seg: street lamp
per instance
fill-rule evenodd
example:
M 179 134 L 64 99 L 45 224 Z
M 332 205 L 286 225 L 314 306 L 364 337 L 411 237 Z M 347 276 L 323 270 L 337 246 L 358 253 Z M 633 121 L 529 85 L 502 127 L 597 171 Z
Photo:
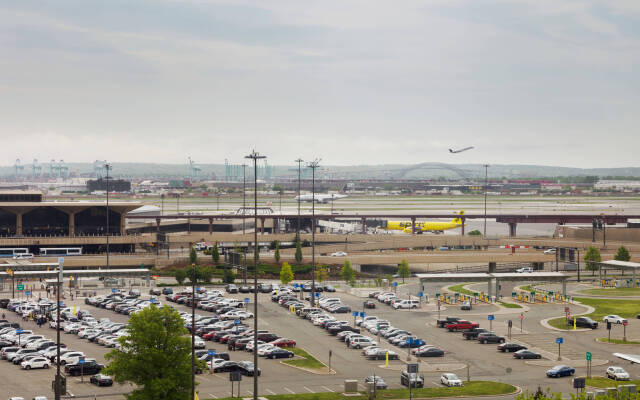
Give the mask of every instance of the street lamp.
M 60 358 L 61 354 L 60 341 L 60 300 L 61 284 L 63 281 L 63 267 L 62 258 L 59 258 L 58 265 L 58 269 L 56 289 L 57 302 L 56 311 L 56 351 L 57 355 L 56 364 L 55 390 L 54 392 L 55 400 L 60 400 L 61 396 L 60 390 L 61 388 L 61 383 Z
M 488 174 L 488 170 L 489 164 L 484 164 L 485 172 L 484 196 L 484 231 L 483 236 L 486 240 L 487 217 L 487 204 Z
M 243 170 L 243 210 L 242 208 L 243 216 L 242 222 L 243 226 L 243 236 L 245 233 L 245 224 L 246 218 L 243 217 L 246 213 L 246 170 L 247 164 L 242 164 Z M 246 269 L 245 271 L 245 284 L 246 282 Z
M 307 167 L 312 169 L 312 279 L 311 296 L 310 303 L 313 308 L 315 304 L 315 232 L 316 228 L 315 211 L 315 171 L 319 166 L 319 162 L 322 160 L 317 158 L 313 161 L 308 163 Z
M 297 203 L 298 201 L 297 208 L 298 213 L 297 224 L 297 235 L 299 241 L 300 229 L 300 206 L 301 184 L 301 163 L 304 161 L 300 158 L 295 160 L 298 164 L 298 196 Z
M 109 172 L 112 168 L 112 165 L 106 163 L 104 166 L 106 170 L 106 267 L 108 271 L 110 265 L 109 262 L 110 249 L 109 242 L 109 234 L 110 230 L 109 223 Z
M 191 373 L 191 400 L 195 400 L 195 290 L 197 278 L 196 277 L 196 268 L 195 264 L 192 264 L 192 274 L 191 278 L 192 282 L 192 290 L 191 309 L 192 313 L 191 330 L 191 356 L 192 360 Z
M 254 150 L 250 155 L 245 156 L 245 158 L 253 160 L 254 170 L 254 323 L 253 342 L 254 370 L 253 379 L 254 383 L 253 396 L 254 400 L 258 399 L 258 336 L 258 287 L 257 279 L 258 275 L 258 251 L 257 228 L 257 163 L 259 159 L 264 159 L 267 157 L 261 155 Z

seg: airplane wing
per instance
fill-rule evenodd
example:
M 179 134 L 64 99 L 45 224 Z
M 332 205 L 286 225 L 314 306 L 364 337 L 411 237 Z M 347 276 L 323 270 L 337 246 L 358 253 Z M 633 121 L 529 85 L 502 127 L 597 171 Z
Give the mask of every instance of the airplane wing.
M 468 147 L 467 147 L 460 149 L 457 150 L 449 149 L 450 153 L 460 153 L 465 151 L 470 150 L 474 148 L 474 146 L 470 146 Z
M 613 355 L 619 358 L 629 361 L 633 364 L 634 363 L 640 364 L 640 355 L 636 355 L 623 353 L 613 353 Z

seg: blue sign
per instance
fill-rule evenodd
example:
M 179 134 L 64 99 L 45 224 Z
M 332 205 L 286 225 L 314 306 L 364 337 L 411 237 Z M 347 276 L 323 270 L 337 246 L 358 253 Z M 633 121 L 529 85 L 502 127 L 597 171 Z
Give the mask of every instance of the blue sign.
M 155 298 L 150 298 L 149 302 L 150 300 L 150 302 L 155 304 L 157 301 Z
M 495 319 L 495 316 L 493 315 L 488 315 L 488 320 L 491 321 Z
M 216 355 L 216 350 L 208 350 L 208 354 L 209 356 L 213 356 Z
M 315 292 L 315 297 L 319 297 L 320 296 L 318 292 Z
M 558 344 L 562 344 L 563 342 L 563 338 L 561 337 L 557 338 L 556 339 L 556 343 Z
M 396 287 L 398 286 L 398 282 L 393 282 L 393 286 Z
M 62 265 L 64 261 L 64 257 L 59 257 L 58 261 L 59 265 Z
M 85 359 L 83 358 L 79 358 L 78 362 L 79 364 L 83 364 L 85 363 Z
M 414 339 L 415 338 L 411 337 L 407 339 L 406 340 L 406 344 L 412 345 L 414 340 Z
M 236 319 L 235 321 L 234 319 L 234 324 L 237 325 L 238 325 L 242 322 L 238 319 Z
M 196 287 L 195 291 L 196 290 L 198 292 L 202 291 L 201 290 L 201 288 L 200 287 Z
M 419 292 L 418 295 L 418 297 L 423 297 L 423 292 Z
M 112 289 L 112 293 L 116 293 L 117 291 L 117 289 L 113 288 Z
M 60 301 L 59 304 L 59 306 L 63 306 L 64 305 L 62 301 Z
M 353 311 L 352 314 L 355 318 L 356 315 L 357 317 L 359 313 L 357 311 Z
M 25 295 L 27 296 L 31 296 L 31 291 L 25 291 Z
M 22 334 L 24 331 L 21 329 L 17 329 L 16 332 L 18 334 Z
M 244 303 L 249 303 L 250 302 L 250 298 L 244 298 Z
M 365 313 L 363 312 L 361 312 L 359 313 L 360 317 L 365 317 Z

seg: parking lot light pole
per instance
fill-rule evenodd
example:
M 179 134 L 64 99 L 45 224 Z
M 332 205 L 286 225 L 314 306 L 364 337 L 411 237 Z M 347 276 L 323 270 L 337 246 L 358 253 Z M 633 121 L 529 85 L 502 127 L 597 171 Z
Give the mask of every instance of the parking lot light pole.
M 300 207 L 301 199 L 300 201 L 301 189 L 301 164 L 304 160 L 303 161 L 300 157 L 294 161 L 299 164 L 298 165 L 298 189 L 297 210 L 298 214 L 297 219 L 297 232 L 296 230 L 298 240 L 299 240 L 300 230 Z
M 244 218 L 244 215 L 246 215 L 246 170 L 247 164 L 242 164 L 243 170 L 243 220 L 242 225 L 243 223 L 243 235 L 245 234 L 246 224 L 246 218 Z M 246 284 L 246 268 L 245 271 L 244 277 L 245 281 L 244 283 Z
M 106 267 L 109 271 L 109 256 L 110 254 L 109 237 L 110 230 L 109 227 L 109 172 L 112 168 L 111 164 L 106 163 L 104 166 L 106 170 Z
M 313 161 L 308 163 L 307 167 L 312 169 L 312 279 L 311 296 L 310 301 L 311 307 L 315 307 L 315 232 L 316 228 L 315 209 L 315 171 L 319 166 L 321 159 L 316 159 Z
M 60 389 L 61 378 L 60 363 L 61 350 L 60 343 L 60 299 L 61 283 L 63 280 L 63 266 L 62 261 L 63 260 L 59 259 L 59 263 L 58 270 L 56 288 L 57 301 L 56 312 L 56 351 L 57 355 L 56 364 L 55 390 L 54 392 L 55 400 L 60 400 L 61 396 Z
M 257 227 L 257 163 L 259 159 L 264 159 L 267 157 L 261 155 L 254 150 L 253 150 L 251 154 L 244 157 L 253 160 L 254 168 L 254 321 L 253 344 L 254 368 L 253 381 L 254 385 L 253 392 L 253 399 L 258 400 L 258 316 L 258 283 L 257 279 L 258 275 L 258 250 Z
M 196 277 L 196 268 L 195 264 L 192 264 L 192 292 L 191 309 L 192 313 L 191 317 L 191 356 L 192 360 L 191 373 L 191 400 L 195 400 L 195 290 L 197 278 Z
M 488 169 L 489 165 L 488 164 L 484 164 L 485 170 L 485 174 L 484 195 L 484 229 L 483 238 L 486 239 L 487 217 L 487 201 L 488 179 Z

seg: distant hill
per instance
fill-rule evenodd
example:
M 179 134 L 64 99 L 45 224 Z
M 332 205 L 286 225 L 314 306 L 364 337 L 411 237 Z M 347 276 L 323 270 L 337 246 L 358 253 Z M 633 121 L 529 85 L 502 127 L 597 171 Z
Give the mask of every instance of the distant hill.
M 422 163 L 414 164 L 359 165 L 349 166 L 324 166 L 317 171 L 317 179 L 420 179 L 477 179 L 484 178 L 484 168 L 482 164 L 463 164 Z M 489 178 L 525 179 L 561 177 L 571 176 L 624 177 L 640 178 L 640 168 L 595 168 L 591 169 L 532 165 L 491 165 L 488 170 Z M 113 163 L 112 175 L 119 178 L 148 179 L 180 179 L 189 177 L 188 165 L 184 164 L 140 163 Z M 201 169 L 200 177 L 204 179 L 225 179 L 227 169 L 224 164 L 196 164 Z M 89 177 L 93 176 L 93 163 L 67 163 L 71 176 L 80 176 Z M 271 176 L 283 178 L 297 178 L 297 170 L 292 166 L 272 166 Z M 2 166 L 0 170 L 0 177 L 10 180 L 14 175 L 14 166 Z M 23 180 L 31 177 L 32 165 L 26 164 L 20 174 Z M 42 163 L 42 170 L 45 175 L 49 173 L 49 164 Z M 242 178 L 242 168 L 235 168 L 236 177 Z M 251 168 L 247 168 L 247 177 L 252 176 Z M 306 173 L 304 178 L 310 178 L 310 174 Z M 259 177 L 265 177 L 260 172 Z

